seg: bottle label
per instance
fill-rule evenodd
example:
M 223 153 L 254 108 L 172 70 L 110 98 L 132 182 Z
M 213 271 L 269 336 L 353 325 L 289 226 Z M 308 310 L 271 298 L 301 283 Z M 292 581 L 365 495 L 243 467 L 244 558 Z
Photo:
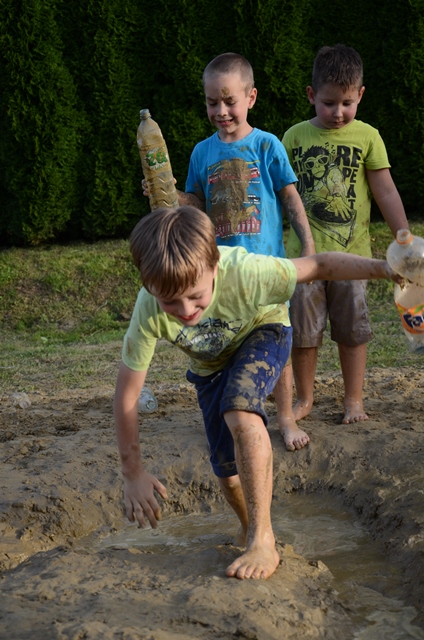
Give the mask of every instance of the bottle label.
M 397 308 L 399 312 L 404 329 L 408 332 L 412 334 L 417 334 L 424 335 L 424 303 L 420 304 L 408 309 L 396 303 Z
M 147 164 L 151 169 L 156 170 L 162 169 L 168 164 L 169 160 L 166 151 L 166 147 L 160 147 L 148 151 L 145 156 L 145 160 Z

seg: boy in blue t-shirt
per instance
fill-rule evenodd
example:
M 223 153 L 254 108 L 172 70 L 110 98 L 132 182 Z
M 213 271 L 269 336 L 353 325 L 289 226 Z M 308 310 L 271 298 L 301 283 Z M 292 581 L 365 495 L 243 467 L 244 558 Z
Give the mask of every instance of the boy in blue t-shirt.
M 286 257 L 283 242 L 283 209 L 302 246 L 301 256 L 307 256 L 315 253 L 314 244 L 305 211 L 295 185 L 297 178 L 291 167 L 284 147 L 275 135 L 251 127 L 247 120 L 248 112 L 255 104 L 257 95 L 251 64 L 243 56 L 233 53 L 226 53 L 216 57 L 205 68 L 203 78 L 208 118 L 217 129 L 216 133 L 196 145 L 191 156 L 185 192 L 178 191 L 180 205 L 188 204 L 206 212 L 214 223 L 218 245 L 243 246 L 250 252 L 278 257 Z M 274 390 L 277 407 L 278 424 L 287 449 L 291 450 L 300 449 L 310 441 L 308 435 L 297 427 L 292 407 L 292 370 L 290 362 L 285 368 Z

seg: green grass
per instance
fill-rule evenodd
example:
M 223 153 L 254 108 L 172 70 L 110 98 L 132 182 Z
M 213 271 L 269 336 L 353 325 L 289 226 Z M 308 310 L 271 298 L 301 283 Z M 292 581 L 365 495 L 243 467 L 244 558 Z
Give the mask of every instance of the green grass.
M 81 341 L 90 341 L 93 335 L 108 336 L 110 332 L 119 332 L 123 322 L 128 321 L 140 283 L 138 274 L 131 261 L 127 241 L 112 241 L 93 244 L 56 245 L 35 249 L 11 249 L 0 252 L 0 329 L 17 331 L 31 335 L 35 339 L 64 342 Z
M 16 391 L 59 390 L 99 386 L 113 386 L 120 357 L 122 338 L 127 327 L 140 284 L 138 273 L 132 264 L 127 241 L 119 240 L 85 244 L 58 245 L 26 249 L 8 249 L 0 252 L 0 395 Z M 423 368 L 424 359 L 413 354 L 408 349 L 393 300 L 393 282 L 380 280 L 369 282 L 368 295 L 370 315 L 375 337 L 368 348 L 368 367 L 388 367 L 411 366 Z M 184 382 L 186 359 L 178 350 L 165 343 L 160 342 L 149 372 L 148 382 Z M 373 253 L 375 257 L 383 258 L 392 237 L 386 223 L 373 223 L 371 227 Z M 318 373 L 339 369 L 337 348 L 327 336 L 320 351 Z M 424 237 L 424 223 L 411 223 L 413 233 Z

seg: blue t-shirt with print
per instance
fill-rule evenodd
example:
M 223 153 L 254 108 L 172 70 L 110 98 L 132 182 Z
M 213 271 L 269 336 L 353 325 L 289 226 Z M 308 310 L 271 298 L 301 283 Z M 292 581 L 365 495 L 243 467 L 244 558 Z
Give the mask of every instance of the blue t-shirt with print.
M 185 192 L 197 194 L 206 204 L 206 211 L 215 224 L 217 244 L 229 246 L 243 246 L 249 252 L 280 257 L 286 257 L 283 242 L 283 223 L 282 208 L 278 192 L 289 184 L 298 182 L 290 163 L 285 148 L 275 135 L 255 128 L 251 133 L 240 141 L 225 143 L 220 140 L 217 132 L 213 135 L 195 146 L 191 156 Z

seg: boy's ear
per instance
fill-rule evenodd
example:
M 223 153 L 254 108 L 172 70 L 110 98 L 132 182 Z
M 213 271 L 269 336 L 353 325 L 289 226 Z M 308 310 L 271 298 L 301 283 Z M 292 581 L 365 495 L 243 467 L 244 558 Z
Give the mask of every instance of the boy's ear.
M 361 100 L 365 90 L 365 86 L 362 86 L 359 90 L 358 94 L 359 94 L 358 104 Z
M 250 92 L 249 99 L 248 109 L 251 109 L 254 105 L 256 101 L 257 95 L 257 90 L 254 86 L 254 88 L 252 88 Z
M 312 87 L 313 86 L 307 86 L 306 91 L 309 102 L 313 105 L 315 104 L 315 93 Z

